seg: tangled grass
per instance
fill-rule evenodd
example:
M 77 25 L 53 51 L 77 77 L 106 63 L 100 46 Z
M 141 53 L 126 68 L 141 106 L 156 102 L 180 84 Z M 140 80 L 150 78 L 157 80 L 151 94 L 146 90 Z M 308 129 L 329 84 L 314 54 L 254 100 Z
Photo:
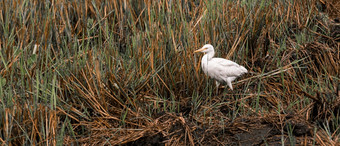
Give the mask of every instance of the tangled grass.
M 5 0 L 0 2 L 0 144 L 5 145 L 59 145 L 63 144 L 98 145 L 144 145 L 148 144 L 177 145 L 242 145 L 257 144 L 338 145 L 340 136 L 339 127 L 340 86 L 339 79 L 340 50 L 339 35 L 340 30 L 339 17 L 340 4 L 337 0 L 277 1 L 254 0 L 192 1 L 188 0 L 166 1 L 153 1 L 125 0 L 103 1 L 96 0 L 72 1 Z M 234 83 L 235 91 L 228 90 L 215 94 L 212 80 L 204 76 L 199 65 L 200 56 L 194 55 L 193 51 L 207 43 L 213 44 L 216 48 L 218 55 L 234 61 L 246 67 L 251 72 Z

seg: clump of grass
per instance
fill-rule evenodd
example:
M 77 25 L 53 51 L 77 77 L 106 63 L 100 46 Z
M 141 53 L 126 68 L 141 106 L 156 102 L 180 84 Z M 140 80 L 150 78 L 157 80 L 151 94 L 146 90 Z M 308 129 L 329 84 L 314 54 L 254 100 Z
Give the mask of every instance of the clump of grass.
M 247 1 L 161 1 L 157 2 L 137 0 L 64 2 L 60 1 L 46 2 L 9 0 L 0 2 L 0 76 L 0 143 L 5 145 L 68 144 L 129 144 L 147 141 L 149 137 L 157 137 L 155 143 L 176 145 L 215 144 L 225 144 L 234 140 L 235 136 L 244 136 L 245 131 L 250 132 L 257 128 L 274 129 L 273 135 L 265 135 L 262 139 L 268 144 L 274 143 L 335 145 L 339 143 L 339 96 L 336 90 L 339 85 L 339 38 L 336 34 L 338 25 L 331 20 L 337 12 L 333 9 L 338 3 L 331 1 Z M 213 44 L 218 50 L 218 55 L 242 64 L 251 72 L 235 83 L 235 90 L 224 89 L 220 94 L 215 94 L 213 81 L 202 74 L 199 63 L 201 56 L 192 54 L 194 50 L 207 43 Z M 277 136 L 281 137 L 279 141 L 274 140 Z

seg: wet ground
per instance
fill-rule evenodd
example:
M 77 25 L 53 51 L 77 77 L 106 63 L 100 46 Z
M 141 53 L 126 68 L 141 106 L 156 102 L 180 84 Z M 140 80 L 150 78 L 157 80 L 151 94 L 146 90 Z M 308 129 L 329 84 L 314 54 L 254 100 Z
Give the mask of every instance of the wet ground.
M 311 126 L 304 122 L 292 119 L 286 119 L 282 126 L 271 123 L 274 118 L 270 119 L 270 118 L 239 118 L 231 122 L 226 122 L 224 127 L 216 127 L 212 126 L 208 127 L 200 126 L 193 126 L 189 123 L 183 124 L 183 122 L 178 121 L 173 123 L 168 132 L 162 132 L 152 135 L 143 137 L 135 141 L 126 144 L 126 145 L 139 146 L 147 146 L 170 145 L 243 145 L 275 145 L 279 146 L 283 143 L 286 145 L 309 145 L 313 143 L 311 134 L 312 130 Z

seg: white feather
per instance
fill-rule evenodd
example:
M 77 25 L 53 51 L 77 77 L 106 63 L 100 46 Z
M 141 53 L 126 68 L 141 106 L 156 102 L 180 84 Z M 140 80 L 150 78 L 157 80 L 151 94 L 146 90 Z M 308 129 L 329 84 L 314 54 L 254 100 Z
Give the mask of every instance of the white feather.
M 213 58 L 214 54 L 215 54 L 213 46 L 209 44 L 206 44 L 200 49 L 194 52 L 202 52 L 206 53 L 202 58 L 201 65 L 203 70 L 205 74 L 216 80 L 217 82 L 216 81 L 217 86 L 221 83 L 227 83 L 231 90 L 233 90 L 233 88 L 231 82 L 235 80 L 238 77 L 245 73 L 247 73 L 247 69 L 244 67 L 232 61 L 226 59 L 220 58 Z

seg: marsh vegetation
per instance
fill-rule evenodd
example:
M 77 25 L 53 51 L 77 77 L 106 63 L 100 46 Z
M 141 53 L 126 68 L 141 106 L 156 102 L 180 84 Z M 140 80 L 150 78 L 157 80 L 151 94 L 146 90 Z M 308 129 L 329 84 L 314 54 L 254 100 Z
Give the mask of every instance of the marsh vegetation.
M 162 0 L 158 1 L 124 0 L 44 1 L 32 0 L 2 0 L 0 4 L 0 145 L 60 145 L 64 144 L 83 145 L 265 145 L 285 144 L 292 145 L 339 145 L 340 129 L 340 90 L 339 81 L 340 50 L 339 0 L 282 0 L 278 1 L 264 0 L 196 0 Z M 214 81 L 205 76 L 200 67 L 200 55 L 192 52 L 208 43 L 214 45 L 218 56 L 232 60 L 248 69 L 251 73 L 242 76 L 233 84 L 234 90 L 224 88 L 216 95 Z

